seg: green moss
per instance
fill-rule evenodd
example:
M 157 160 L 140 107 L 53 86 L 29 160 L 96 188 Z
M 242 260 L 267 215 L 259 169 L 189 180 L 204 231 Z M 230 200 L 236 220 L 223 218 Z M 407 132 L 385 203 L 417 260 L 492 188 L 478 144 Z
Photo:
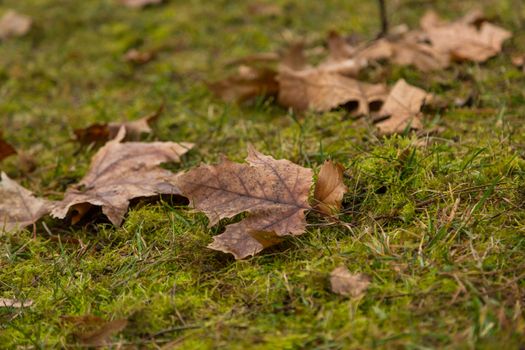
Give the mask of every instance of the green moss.
M 525 129 L 522 122 L 525 78 L 510 64 L 507 53 L 480 65 L 463 64 L 425 75 L 410 67 L 392 66 L 371 71 L 366 77 L 373 81 L 403 79 L 450 100 L 476 92 L 475 106 L 430 112 L 425 125 L 446 128 L 428 147 L 416 147 L 414 134 L 377 139 L 370 124 L 362 119 L 354 120 L 343 111 L 295 116 L 266 99 L 240 106 L 219 102 L 209 92 L 204 82 L 225 76 L 225 63 L 242 55 L 281 49 L 290 38 L 306 37 L 309 43 L 321 43 L 327 32 L 333 29 L 373 39 L 379 27 L 375 2 L 350 1 L 275 1 L 283 9 L 281 17 L 247 16 L 247 3 L 227 1 L 167 1 L 165 5 L 138 11 L 119 6 L 116 1 L 5 0 L 0 6 L 0 14 L 12 7 L 33 17 L 36 28 L 26 37 L 2 42 L 0 49 L 0 128 L 11 144 L 33 156 L 38 166 L 33 174 L 24 173 L 16 156 L 2 162 L 2 170 L 35 192 L 59 200 L 61 192 L 84 175 L 95 148 L 81 148 L 71 140 L 72 130 L 96 122 L 137 119 L 165 104 L 165 112 L 150 139 L 196 142 L 196 149 L 170 170 L 179 171 L 203 162 L 217 162 L 221 153 L 241 162 L 248 143 L 269 154 L 314 168 L 329 158 L 346 165 L 348 192 L 341 217 L 348 225 L 329 225 L 312 215 L 308 220 L 313 224 L 303 236 L 291 238 L 253 258 L 236 262 L 229 256 L 205 248 L 224 226 L 209 228 L 205 216 L 166 200 L 133 205 L 121 229 L 102 223 L 71 227 L 46 218 L 47 229 L 38 224 L 36 240 L 31 230 L 0 235 L 0 296 L 33 299 L 33 306 L 19 310 L 0 307 L 0 347 L 60 348 L 73 345 L 75 326 L 64 324 L 61 316 L 92 314 L 108 319 L 128 318 L 129 325 L 115 340 L 154 349 L 171 341 L 180 349 L 233 349 L 492 348 L 496 345 L 517 349 L 523 342 L 524 317 L 521 302 L 525 248 L 523 203 Z M 330 293 L 329 272 L 341 263 L 372 278 L 370 288 L 361 299 L 351 300 Z M 516 34 L 505 50 L 511 53 L 523 51 L 524 34 L 519 29 L 519 10 L 511 0 L 487 2 L 487 12 Z M 392 22 L 415 26 L 425 7 L 403 0 L 390 9 Z M 134 47 L 157 51 L 156 60 L 138 68 L 123 62 L 122 54 Z M 473 1 L 454 3 L 439 0 L 433 5 L 450 19 L 478 4 Z

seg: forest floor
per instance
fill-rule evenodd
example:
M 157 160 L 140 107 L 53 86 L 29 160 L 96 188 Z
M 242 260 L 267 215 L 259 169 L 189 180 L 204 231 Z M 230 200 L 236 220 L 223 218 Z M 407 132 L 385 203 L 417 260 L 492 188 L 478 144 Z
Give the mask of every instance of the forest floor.
M 421 147 L 415 134 L 378 137 L 372 125 L 341 110 L 298 116 L 265 99 L 241 106 L 217 100 L 205 84 L 227 75 L 226 63 L 243 55 L 280 50 L 291 36 L 322 42 L 331 29 L 373 40 L 380 27 L 375 1 L 347 0 L 313 1 L 287 0 L 271 1 L 281 9 L 279 15 L 247 14 L 250 3 L 242 1 L 173 0 L 140 10 L 130 9 L 109 0 L 5 0 L 0 2 L 0 14 L 11 8 L 32 17 L 35 23 L 29 35 L 0 43 L 0 127 L 6 140 L 37 162 L 34 171 L 17 155 L 2 162 L 0 169 L 38 195 L 56 199 L 85 174 L 96 147 L 82 147 L 73 140 L 73 130 L 95 123 L 138 119 L 164 105 L 164 113 L 146 140 L 195 142 L 196 146 L 173 170 L 219 161 L 221 153 L 236 161 L 244 160 L 248 143 L 267 154 L 315 169 L 327 158 L 340 162 L 346 167 L 345 225 L 332 225 L 313 217 L 305 235 L 294 237 L 251 258 L 237 261 L 230 255 L 205 248 L 226 223 L 209 229 L 205 215 L 164 201 L 133 206 L 120 229 L 104 223 L 70 226 L 48 217 L 34 229 L 0 234 L 0 298 L 29 298 L 34 304 L 20 309 L 0 308 L 0 348 L 60 348 L 77 346 L 78 326 L 66 320 L 68 316 L 94 315 L 107 320 L 128 319 L 127 327 L 112 339 L 112 348 L 249 349 L 338 349 L 397 348 L 518 349 L 525 344 L 525 124 L 525 74 L 511 64 L 511 54 L 525 52 L 525 8 L 517 1 L 389 1 L 390 22 L 415 27 L 424 11 L 431 8 L 451 20 L 480 5 L 492 21 L 514 33 L 501 54 L 482 64 L 456 64 L 445 70 L 424 74 L 413 68 L 387 65 L 380 74 L 391 84 L 400 78 L 439 96 L 463 98 L 472 94 L 471 105 L 429 112 L 424 128 L 443 127 L 430 144 Z M 349 299 L 330 292 L 329 273 L 340 264 L 371 277 L 370 287 L 362 297 Z M 122 56 L 131 48 L 157 51 L 156 59 L 139 67 L 123 61 Z

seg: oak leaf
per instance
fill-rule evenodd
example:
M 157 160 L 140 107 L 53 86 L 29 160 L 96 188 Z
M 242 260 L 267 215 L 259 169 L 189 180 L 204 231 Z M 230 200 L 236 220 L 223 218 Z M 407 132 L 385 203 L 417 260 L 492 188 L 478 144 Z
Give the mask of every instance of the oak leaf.
M 376 124 L 380 134 L 387 134 L 400 133 L 404 131 L 408 128 L 416 130 L 422 128 L 422 123 L 420 119 L 420 111 L 426 100 L 431 96 L 422 89 L 409 85 L 405 80 L 401 79 L 394 85 L 380 111 L 378 115 L 389 118 L 383 120 Z
M 311 208 L 308 203 L 308 196 L 312 181 L 312 171 L 286 160 L 276 160 L 270 156 L 264 155 L 249 147 L 246 164 L 236 163 L 224 158 L 218 165 L 203 165 L 178 176 L 177 183 L 183 195 L 187 197 L 196 209 L 205 213 L 210 221 L 209 226 L 217 224 L 221 219 L 230 218 L 241 213 L 248 213 L 247 217 L 239 222 L 227 226 L 225 232 L 215 237 L 213 242 L 208 247 L 215 250 L 233 254 L 237 260 L 257 253 L 267 247 L 279 242 L 281 237 L 289 235 L 301 235 L 306 229 L 305 211 Z
M 355 113 L 359 115 L 367 115 L 378 106 L 382 104 L 387 92 L 386 86 L 382 84 L 369 84 L 335 73 L 313 68 L 299 71 L 288 70 L 282 69 L 278 76 L 279 86 L 279 94 L 278 99 L 280 104 L 298 111 L 302 111 L 310 109 L 316 111 L 328 111 L 332 109 L 346 104 L 357 103 L 357 109 Z
M 481 22 L 479 30 L 475 25 L 482 15 L 474 13 L 454 22 L 443 22 L 434 12 L 428 12 L 421 20 L 421 25 L 433 47 L 439 51 L 447 53 L 454 59 L 459 61 L 470 60 L 477 62 L 482 62 L 502 51 L 503 42 L 512 36 L 511 32 L 487 22 Z
M 341 164 L 332 162 L 333 161 L 327 160 L 321 167 L 315 187 L 314 194 L 315 204 L 314 208 L 326 215 L 330 215 L 339 212 L 344 194 L 348 191 L 347 187 L 344 185 L 343 178 L 344 168 Z
M 356 274 L 351 273 L 346 266 L 343 265 L 336 268 L 331 272 L 330 277 L 331 288 L 334 293 L 342 295 L 356 298 L 364 294 L 370 283 L 369 277 L 365 275 L 360 273 Z
M 158 110 L 151 114 L 134 121 L 124 122 L 115 122 L 99 124 L 99 123 L 94 124 L 86 128 L 79 129 L 75 129 L 74 133 L 78 141 L 83 144 L 100 143 L 110 140 L 116 137 L 121 127 L 124 127 L 126 131 L 126 135 L 125 139 L 128 141 L 133 140 L 138 140 L 142 134 L 147 134 L 152 132 L 151 125 L 156 122 L 162 113 L 165 106 L 161 106 Z
M 125 136 L 125 129 L 121 128 L 116 138 L 105 144 L 93 157 L 89 170 L 82 180 L 76 185 L 67 190 L 63 200 L 55 204 L 51 214 L 55 217 L 64 219 L 70 212 L 73 224 L 78 222 L 92 206 L 100 206 L 103 212 L 114 225 L 119 226 L 128 208 L 130 200 L 134 198 L 155 196 L 162 194 L 179 194 L 179 188 L 170 181 L 173 176 L 172 172 L 158 167 L 162 163 L 180 161 L 180 157 L 192 148 L 194 144 L 188 143 L 160 142 L 145 143 L 139 142 L 122 142 Z
M 35 223 L 43 216 L 50 212 L 53 203 L 44 199 L 35 197 L 33 193 L 21 186 L 2 172 L 0 186 L 0 230 L 10 231 L 24 228 Z
M 7 39 L 13 37 L 17 37 L 22 36 L 29 32 L 32 23 L 31 19 L 27 16 L 20 14 L 13 10 L 8 10 L 0 19 L 0 39 Z
M 5 141 L 2 136 L 2 132 L 0 130 L 0 161 L 1 161 L 6 158 L 17 153 L 14 147 L 10 144 Z

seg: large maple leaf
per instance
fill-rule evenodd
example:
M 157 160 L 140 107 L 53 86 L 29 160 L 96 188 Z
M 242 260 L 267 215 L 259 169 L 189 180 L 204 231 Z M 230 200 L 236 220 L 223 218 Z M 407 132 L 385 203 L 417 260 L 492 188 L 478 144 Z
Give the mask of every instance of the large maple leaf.
M 88 209 L 92 206 L 101 206 L 103 212 L 113 224 L 119 226 L 122 222 L 124 216 L 128 209 L 129 201 L 134 198 L 155 196 L 162 194 L 180 194 L 179 189 L 171 181 L 173 173 L 158 166 L 162 163 L 179 162 L 181 156 L 194 146 L 190 143 L 158 142 L 147 143 L 137 142 L 121 142 L 125 136 L 125 129 L 122 127 L 116 138 L 105 144 L 93 158 L 89 171 L 78 184 L 68 189 L 62 201 L 57 203 L 51 214 L 58 218 L 65 218 L 71 210 L 73 223 L 78 222 Z
M 286 160 L 278 160 L 260 153 L 250 147 L 246 164 L 236 163 L 226 159 L 217 165 L 203 165 L 178 176 L 177 183 L 183 195 L 187 196 L 196 209 L 205 213 L 210 221 L 210 226 L 217 224 L 222 218 L 230 218 L 241 213 L 248 213 L 247 217 L 239 222 L 227 226 L 225 232 L 215 237 L 209 248 L 233 254 L 237 260 L 254 254 L 279 241 L 281 236 L 302 234 L 306 227 L 305 211 L 311 209 L 308 203 L 308 196 L 312 181 L 312 171 Z

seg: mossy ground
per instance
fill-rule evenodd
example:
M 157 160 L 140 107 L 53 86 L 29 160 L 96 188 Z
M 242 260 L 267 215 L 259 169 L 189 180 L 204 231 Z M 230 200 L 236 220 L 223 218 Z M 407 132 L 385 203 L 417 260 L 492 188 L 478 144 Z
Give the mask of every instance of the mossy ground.
M 429 112 L 425 126 L 442 125 L 445 129 L 429 147 L 416 147 L 414 134 L 379 139 L 365 121 L 351 119 L 342 111 L 298 117 L 266 100 L 242 107 L 217 101 L 204 82 L 225 76 L 225 62 L 243 55 L 279 49 L 291 35 L 321 42 L 328 31 L 357 32 L 370 40 L 379 28 L 375 2 L 347 0 L 314 1 L 282 0 L 282 16 L 246 16 L 247 1 L 170 0 L 164 5 L 139 11 L 123 7 L 110 0 L 5 0 L 0 3 L 0 14 L 11 7 L 34 18 L 34 28 L 28 36 L 0 43 L 0 126 L 7 140 L 36 159 L 37 169 L 29 174 L 15 156 L 2 163 L 2 170 L 38 194 L 58 199 L 67 186 L 82 178 L 96 149 L 83 149 L 71 140 L 72 129 L 99 122 L 137 119 L 165 104 L 165 112 L 150 139 L 196 142 L 197 146 L 175 170 L 217 160 L 221 153 L 241 162 L 250 142 L 262 152 L 314 168 L 330 157 L 346 165 L 348 191 L 343 219 L 348 225 L 332 225 L 312 215 L 308 232 L 241 262 L 205 247 L 223 227 L 208 228 L 206 216 L 166 202 L 134 206 L 121 229 L 104 224 L 72 227 L 50 219 L 38 226 L 35 240 L 31 229 L 21 233 L 4 233 L 0 238 L 0 296 L 32 299 L 34 306 L 20 310 L 0 308 L 0 348 L 49 348 L 74 347 L 73 327 L 63 322 L 61 316 L 93 314 L 108 319 L 129 318 L 129 325 L 114 343 L 153 349 L 169 342 L 174 349 L 243 349 L 486 348 L 517 349 L 525 343 L 524 297 L 525 293 L 525 127 L 525 76 L 511 65 L 509 55 L 525 49 L 524 8 L 519 1 L 390 1 L 391 22 L 416 26 L 419 17 L 429 5 L 450 19 L 482 4 L 490 17 L 516 34 L 505 46 L 505 52 L 485 64 L 463 64 L 429 74 L 392 66 L 380 69 L 371 79 L 393 81 L 400 78 L 449 99 L 475 91 L 474 106 Z M 372 277 L 372 284 L 364 297 L 352 301 L 329 292 L 328 273 L 339 264 Z M 159 51 L 156 60 L 137 68 L 122 61 L 122 55 L 131 47 Z M 79 238 L 85 245 L 67 242 Z

